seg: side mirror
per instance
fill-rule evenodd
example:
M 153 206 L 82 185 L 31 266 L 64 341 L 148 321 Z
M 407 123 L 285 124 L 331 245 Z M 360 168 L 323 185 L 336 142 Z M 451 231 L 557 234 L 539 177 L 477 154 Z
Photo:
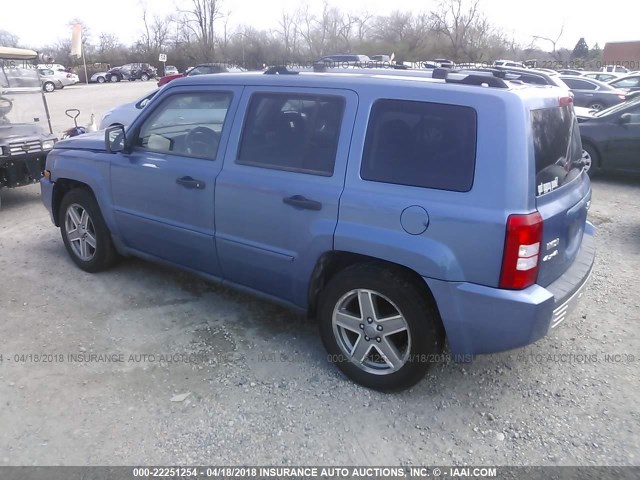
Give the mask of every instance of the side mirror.
M 124 151 L 126 143 L 125 127 L 122 125 L 115 125 L 108 127 L 105 131 L 105 144 L 107 152 L 111 153 L 115 153 Z

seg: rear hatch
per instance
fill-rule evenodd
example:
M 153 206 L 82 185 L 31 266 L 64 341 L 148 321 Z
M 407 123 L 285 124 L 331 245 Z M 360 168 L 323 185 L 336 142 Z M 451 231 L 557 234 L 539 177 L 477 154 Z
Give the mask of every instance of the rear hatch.
M 577 120 L 572 104 L 530 111 L 534 146 L 536 173 L 535 191 L 537 208 L 543 220 L 543 239 L 541 245 L 537 283 L 542 286 L 548 286 L 565 272 L 571 265 L 578 254 L 584 233 L 588 209 L 591 198 L 591 189 L 588 175 L 583 171 L 582 158 L 582 148 Z

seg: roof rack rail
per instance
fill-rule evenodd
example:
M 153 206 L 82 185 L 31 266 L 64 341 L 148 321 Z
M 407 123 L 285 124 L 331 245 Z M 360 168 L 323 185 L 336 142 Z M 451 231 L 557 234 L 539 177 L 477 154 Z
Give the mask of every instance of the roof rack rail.
M 472 85 L 506 89 L 510 87 L 505 78 L 505 73 L 496 71 L 476 71 L 472 70 L 462 71 L 453 71 L 443 68 L 430 69 L 378 68 L 337 68 L 329 67 L 321 62 L 316 62 L 313 66 L 312 72 L 380 75 L 387 75 L 421 77 L 443 80 L 447 83 L 456 84 Z M 268 74 L 299 74 L 301 71 L 290 70 L 285 66 L 274 66 L 269 68 L 263 73 Z

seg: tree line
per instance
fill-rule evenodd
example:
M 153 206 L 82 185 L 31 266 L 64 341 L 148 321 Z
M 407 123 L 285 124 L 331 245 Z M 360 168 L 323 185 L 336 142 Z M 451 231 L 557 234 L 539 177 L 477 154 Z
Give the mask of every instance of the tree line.
M 134 62 L 146 62 L 158 67 L 160 52 L 168 56 L 167 64 L 176 66 L 181 71 L 198 63 L 224 62 L 255 70 L 267 65 L 291 63 L 308 63 L 328 54 L 353 53 L 368 55 L 394 54 L 396 61 L 416 61 L 447 57 L 457 62 L 490 63 L 497 59 L 553 61 L 566 63 L 577 59 L 587 62 L 598 62 L 599 48 L 590 50 L 583 38 L 573 50 L 555 48 L 563 33 L 556 39 L 535 38 L 530 45 L 521 45 L 491 22 L 481 9 L 481 0 L 440 0 L 433 9 L 420 12 L 396 11 L 388 15 L 375 15 L 364 9 L 356 12 L 343 10 L 324 1 L 319 9 L 314 10 L 307 4 L 301 4 L 294 10 L 282 10 L 276 26 L 269 30 L 260 30 L 246 24 L 231 28 L 232 12 L 225 11 L 223 0 L 183 0 L 176 13 L 165 16 L 154 15 L 146 5 L 141 6 L 140 36 L 132 45 L 125 45 L 112 33 L 92 34 L 90 25 L 84 24 L 80 18 L 69 23 L 81 23 L 83 28 L 83 47 L 88 68 L 99 69 L 106 64 L 113 66 Z M 8 32 L 0 31 L 0 45 L 7 46 L 17 45 L 34 48 L 55 58 L 56 63 L 78 67 L 82 61 L 70 55 L 71 39 L 63 39 L 49 45 L 39 46 L 20 45 L 19 38 Z M 545 40 L 552 41 L 553 51 L 547 51 L 539 45 Z

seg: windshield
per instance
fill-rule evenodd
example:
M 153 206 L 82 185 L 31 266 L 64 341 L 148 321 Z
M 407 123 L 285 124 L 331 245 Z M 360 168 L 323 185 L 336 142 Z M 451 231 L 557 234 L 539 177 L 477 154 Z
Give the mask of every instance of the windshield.
M 35 124 L 40 126 L 46 131 L 51 132 L 41 84 L 40 76 L 37 69 L 14 62 L 0 60 L 0 125 L 15 124 Z
M 626 109 L 632 105 L 636 105 L 640 103 L 640 96 L 629 101 L 620 103 L 616 105 L 592 114 L 597 117 L 602 117 L 616 113 Z

